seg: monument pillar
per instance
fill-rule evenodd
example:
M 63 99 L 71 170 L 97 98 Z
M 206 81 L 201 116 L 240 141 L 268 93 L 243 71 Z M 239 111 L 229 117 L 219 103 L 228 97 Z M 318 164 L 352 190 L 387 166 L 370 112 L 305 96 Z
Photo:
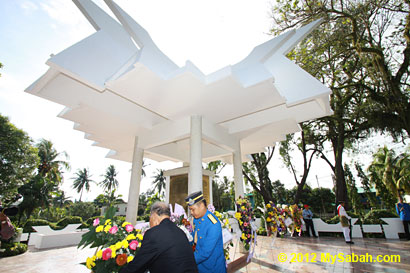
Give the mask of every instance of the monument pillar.
M 191 116 L 190 129 L 190 156 L 188 190 L 188 194 L 198 191 L 202 191 L 202 131 L 202 117 L 198 115 L 193 115 L 195 116 Z
M 234 173 L 235 193 L 235 199 L 237 199 L 241 196 L 244 197 L 244 186 L 242 170 L 242 164 L 241 151 L 240 142 L 239 140 L 233 153 L 233 165 Z
M 129 194 L 128 199 L 126 216 L 126 220 L 134 225 L 136 224 L 136 220 L 138 211 L 138 204 L 139 200 L 140 186 L 142 175 L 143 156 L 144 150 L 138 147 L 138 136 L 136 136 L 134 142 L 133 160 L 132 163 L 131 176 L 129 188 Z

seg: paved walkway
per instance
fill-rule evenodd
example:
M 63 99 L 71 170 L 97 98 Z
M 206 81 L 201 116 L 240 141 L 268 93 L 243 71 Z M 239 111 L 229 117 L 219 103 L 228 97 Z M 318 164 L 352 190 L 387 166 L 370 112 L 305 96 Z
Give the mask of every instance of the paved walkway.
M 410 241 L 389 240 L 381 239 L 356 239 L 354 245 L 348 245 L 340 238 L 322 237 L 318 239 L 312 238 L 274 238 L 259 236 L 252 262 L 238 272 L 284 272 L 288 273 L 305 272 L 399 272 L 410 272 Z M 36 273 L 51 272 L 55 273 L 80 272 L 89 273 L 85 266 L 78 264 L 85 261 L 85 258 L 92 255 L 94 251 L 90 249 L 79 250 L 75 247 L 68 247 L 64 248 L 39 251 L 31 250 L 22 255 L 0 259 L 0 272 L 5 273 L 25 272 Z M 340 262 L 336 260 L 333 264 L 329 261 L 321 260 L 322 254 L 328 254 L 333 255 L 358 255 L 363 255 L 367 253 L 374 258 L 378 255 L 400 255 L 400 262 L 351 262 Z M 231 257 L 237 258 L 241 256 L 239 249 L 234 247 L 231 251 Z M 280 262 L 277 257 L 281 253 L 286 254 L 287 258 L 285 262 Z M 294 256 L 296 262 L 290 262 Z M 297 261 L 298 255 L 300 262 Z

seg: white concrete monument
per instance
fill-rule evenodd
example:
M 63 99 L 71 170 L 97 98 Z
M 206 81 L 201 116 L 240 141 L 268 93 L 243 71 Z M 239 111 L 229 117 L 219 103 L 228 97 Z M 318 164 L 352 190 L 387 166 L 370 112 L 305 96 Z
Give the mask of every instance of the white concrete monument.
M 133 20 L 130 16 L 111 0 L 104 0 L 117 19 L 115 20 L 90 0 L 72 0 L 95 29 L 95 33 L 53 56 L 46 62 L 50 69 L 25 91 L 67 107 L 58 116 L 74 122 L 74 129 L 85 132 L 85 138 L 95 141 L 94 145 L 110 149 L 107 157 L 125 161 L 132 162 L 132 167 L 127 214 L 127 220 L 135 223 L 140 185 L 143 156 L 158 161 L 189 162 L 189 176 L 188 193 L 202 189 L 202 163 L 220 159 L 233 165 L 236 197 L 244 194 L 241 162 L 248 160 L 246 155 L 264 151 L 265 147 L 284 139 L 285 135 L 300 130 L 298 123 L 331 114 L 329 103 L 330 90 L 312 76 L 284 56 L 321 23 L 316 21 L 296 30 L 291 30 L 256 47 L 245 59 L 234 65 L 230 65 L 205 76 L 195 65 L 188 61 L 180 68 L 158 49 L 146 30 Z

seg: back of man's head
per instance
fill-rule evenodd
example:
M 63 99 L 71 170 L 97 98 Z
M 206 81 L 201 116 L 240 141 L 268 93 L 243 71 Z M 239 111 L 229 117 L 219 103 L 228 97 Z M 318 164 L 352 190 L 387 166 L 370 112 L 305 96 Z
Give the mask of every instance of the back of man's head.
M 155 213 L 159 216 L 166 216 L 170 217 L 171 214 L 170 211 L 169 205 L 163 202 L 155 202 L 151 207 L 150 215 L 151 214 Z

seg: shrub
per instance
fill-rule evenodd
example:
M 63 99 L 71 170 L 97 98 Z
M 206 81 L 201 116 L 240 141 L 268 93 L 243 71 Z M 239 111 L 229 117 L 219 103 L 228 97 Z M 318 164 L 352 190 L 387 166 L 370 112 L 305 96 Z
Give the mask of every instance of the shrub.
M 22 243 L 2 243 L 1 248 L 5 249 L 5 251 L 4 252 L 0 252 L 0 257 L 8 257 L 18 255 L 23 253 L 27 251 L 27 245 Z
M 56 223 L 58 229 L 62 229 L 66 227 L 69 224 L 83 224 L 82 218 L 78 216 L 67 216 Z
M 46 220 L 42 219 L 32 219 L 32 218 L 27 220 L 23 228 L 23 232 L 26 233 L 28 233 L 35 232 L 32 226 L 47 226 L 47 225 L 54 229 L 57 229 L 57 227 L 55 223 L 51 223 Z
M 71 205 L 68 209 L 69 209 L 69 214 L 73 216 L 79 216 L 83 219 L 87 219 L 96 216 L 100 215 L 100 210 L 94 203 L 90 202 L 76 202 Z
M 364 216 L 363 223 L 364 224 L 386 224 L 385 222 L 380 219 L 381 218 L 394 218 L 398 217 L 397 214 L 392 212 L 392 211 L 380 209 L 375 209 L 370 211 Z
M 121 223 L 125 222 L 126 218 L 125 220 L 125 216 L 114 216 L 113 218 L 115 222 L 120 223 Z

